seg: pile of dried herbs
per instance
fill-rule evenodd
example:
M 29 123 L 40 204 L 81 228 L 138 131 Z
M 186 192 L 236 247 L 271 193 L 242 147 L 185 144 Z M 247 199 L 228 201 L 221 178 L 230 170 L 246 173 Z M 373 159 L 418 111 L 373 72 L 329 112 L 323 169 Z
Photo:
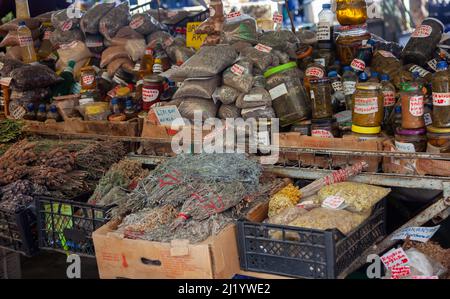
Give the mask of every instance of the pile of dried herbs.
M 13 142 L 17 141 L 20 137 L 22 133 L 22 127 L 23 123 L 14 120 L 8 119 L 3 119 L 5 120 L 0 120 L 0 156 L 3 155 L 12 144 Z

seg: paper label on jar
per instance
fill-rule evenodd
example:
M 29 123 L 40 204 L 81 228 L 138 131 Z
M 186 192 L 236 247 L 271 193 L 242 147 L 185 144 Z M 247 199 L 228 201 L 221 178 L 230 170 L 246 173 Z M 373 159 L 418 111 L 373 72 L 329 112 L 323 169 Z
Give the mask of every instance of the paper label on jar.
M 351 62 L 351 66 L 354 70 L 359 71 L 364 71 L 364 70 L 366 66 L 364 61 L 359 59 L 356 59 L 356 58 Z
M 314 59 L 314 62 L 317 64 L 319 64 L 325 67 L 326 66 L 326 62 L 324 58 L 316 58 L 318 59 Z
M 434 92 L 432 93 L 433 101 L 433 106 L 450 106 L 450 93 L 440 93 Z
M 140 27 L 144 24 L 145 20 L 144 16 L 140 16 L 136 18 L 131 21 L 129 26 L 130 26 L 131 29 L 136 29 Z
M 274 12 L 273 17 L 273 22 L 276 24 L 282 24 L 283 22 L 283 15 L 277 12 Z
M 326 130 L 320 129 L 316 129 L 311 131 L 311 135 L 312 137 L 329 138 L 334 138 L 333 134 L 330 132 Z
M 246 69 L 242 66 L 237 64 L 235 64 L 230 68 L 232 69 L 230 69 L 232 73 L 239 76 L 243 74 L 245 70 Z
M 419 117 L 424 115 L 424 107 L 423 96 L 413 96 L 411 97 L 410 98 L 410 104 L 409 111 L 411 114 L 411 115 Z
M 345 95 L 353 95 L 355 93 L 356 87 L 356 82 L 352 81 L 345 81 L 341 84 L 343 84 L 343 87 Z
M 395 93 L 392 91 L 383 91 L 384 103 L 384 107 L 389 107 L 394 106 L 396 101 L 395 98 Z
M 417 65 L 412 65 L 414 66 L 411 66 L 409 70 L 411 73 L 416 72 L 418 72 L 421 77 L 423 78 L 430 74 L 432 74 L 423 68 Z
M 401 152 L 405 152 L 414 153 L 415 151 L 415 149 L 414 144 L 410 143 L 405 143 L 397 141 L 395 141 L 395 145 L 397 150 Z
M 271 47 L 261 44 L 257 44 L 254 48 L 258 50 L 259 51 L 267 53 L 270 53 L 272 49 Z
M 52 32 L 53 31 L 47 30 L 46 30 L 44 34 L 43 40 L 49 40 L 51 36 Z
M 82 82 L 84 85 L 88 85 L 88 86 L 93 84 L 95 79 L 95 76 L 93 75 L 86 75 L 82 76 Z
M 431 26 L 422 24 L 423 25 L 421 25 L 415 29 L 416 30 L 412 33 L 411 37 L 416 38 L 425 38 L 430 36 L 433 30 Z
M 378 50 L 377 52 L 381 55 L 386 58 L 396 58 L 391 52 L 383 50 Z
M 281 84 L 269 90 L 269 92 L 271 96 L 272 100 L 274 100 L 288 93 L 286 86 L 284 83 Z
M 158 89 L 143 88 L 142 92 L 142 96 L 143 102 L 148 102 L 146 103 L 152 102 L 158 99 L 160 93 Z
M 336 92 L 339 91 L 343 91 L 343 86 L 341 81 L 335 81 L 331 83 L 332 86 L 334 91 Z
M 245 95 L 243 99 L 246 102 L 255 102 L 262 101 L 262 99 L 263 95 L 261 94 L 248 94 L 250 95 Z
M 423 118 L 424 118 L 425 126 L 431 125 L 432 123 L 432 118 L 431 113 L 424 113 Z
M 377 113 L 379 109 L 378 108 L 378 98 L 376 97 L 371 97 L 363 98 L 357 97 L 356 99 L 355 97 L 354 108 L 354 112 L 358 114 L 368 114 Z
M 331 24 L 327 22 L 322 22 L 318 24 L 317 35 L 317 40 L 320 41 L 327 41 L 331 39 Z
M 324 72 L 321 68 L 315 67 L 310 67 L 306 69 L 305 74 L 308 77 L 312 77 L 323 78 L 324 76 Z
M 19 36 L 18 38 L 20 47 L 25 47 L 29 46 L 33 44 L 33 40 L 31 36 Z

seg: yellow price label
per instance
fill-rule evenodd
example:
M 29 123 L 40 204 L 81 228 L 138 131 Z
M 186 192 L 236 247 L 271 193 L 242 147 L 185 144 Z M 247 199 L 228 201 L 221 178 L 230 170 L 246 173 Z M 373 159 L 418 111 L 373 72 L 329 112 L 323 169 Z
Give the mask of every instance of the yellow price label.
M 191 47 L 197 49 L 199 49 L 203 43 L 207 36 L 207 34 L 195 34 L 195 31 L 199 26 L 202 22 L 189 22 L 187 23 L 186 34 L 186 45 L 187 47 Z

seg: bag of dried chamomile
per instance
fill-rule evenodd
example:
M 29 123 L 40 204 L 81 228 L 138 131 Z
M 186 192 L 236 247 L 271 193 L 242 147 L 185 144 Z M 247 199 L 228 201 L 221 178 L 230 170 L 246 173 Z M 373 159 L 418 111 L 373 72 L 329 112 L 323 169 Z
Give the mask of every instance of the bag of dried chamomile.
M 341 205 L 345 207 L 346 210 L 354 212 L 369 212 L 376 204 L 390 193 L 391 189 L 361 183 L 349 182 L 343 182 L 323 187 L 318 193 L 318 197 L 319 203 L 323 205 L 324 202 L 330 202 L 343 201 Z

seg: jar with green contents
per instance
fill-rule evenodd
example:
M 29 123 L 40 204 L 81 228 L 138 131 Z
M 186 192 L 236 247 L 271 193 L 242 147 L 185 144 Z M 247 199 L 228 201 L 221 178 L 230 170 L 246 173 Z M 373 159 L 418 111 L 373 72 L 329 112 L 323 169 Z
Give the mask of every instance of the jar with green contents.
M 395 135 L 395 144 L 398 151 L 405 152 L 425 152 L 427 145 L 427 140 L 426 131 L 424 128 L 416 129 L 409 129 L 397 128 Z
M 381 127 L 363 127 L 355 125 L 352 125 L 351 129 L 352 131 L 351 135 L 358 138 L 358 140 L 364 141 L 367 140 L 375 139 L 380 137 L 381 129 Z
M 428 141 L 427 148 L 427 152 L 432 153 L 450 153 L 450 128 L 439 128 L 431 126 L 427 126 L 427 135 Z
M 266 78 L 266 86 L 270 94 L 273 101 L 272 104 L 277 116 L 280 120 L 280 126 L 284 127 L 308 118 L 311 113 L 311 103 L 302 84 L 301 77 L 301 73 L 295 62 L 290 62 L 286 64 L 271 68 L 264 73 L 264 77 Z
M 356 90 L 353 96 L 353 111 L 352 116 L 353 124 L 358 126 L 365 127 L 377 127 L 381 126 L 384 114 L 384 101 L 383 96 L 381 92 L 381 85 L 378 83 L 368 82 L 363 83 L 358 83 L 356 86 Z
M 327 118 L 331 118 L 333 113 L 332 100 L 331 101 L 332 93 L 332 87 L 328 78 L 322 79 L 310 79 L 310 94 L 312 110 L 312 118 L 315 119 Z

